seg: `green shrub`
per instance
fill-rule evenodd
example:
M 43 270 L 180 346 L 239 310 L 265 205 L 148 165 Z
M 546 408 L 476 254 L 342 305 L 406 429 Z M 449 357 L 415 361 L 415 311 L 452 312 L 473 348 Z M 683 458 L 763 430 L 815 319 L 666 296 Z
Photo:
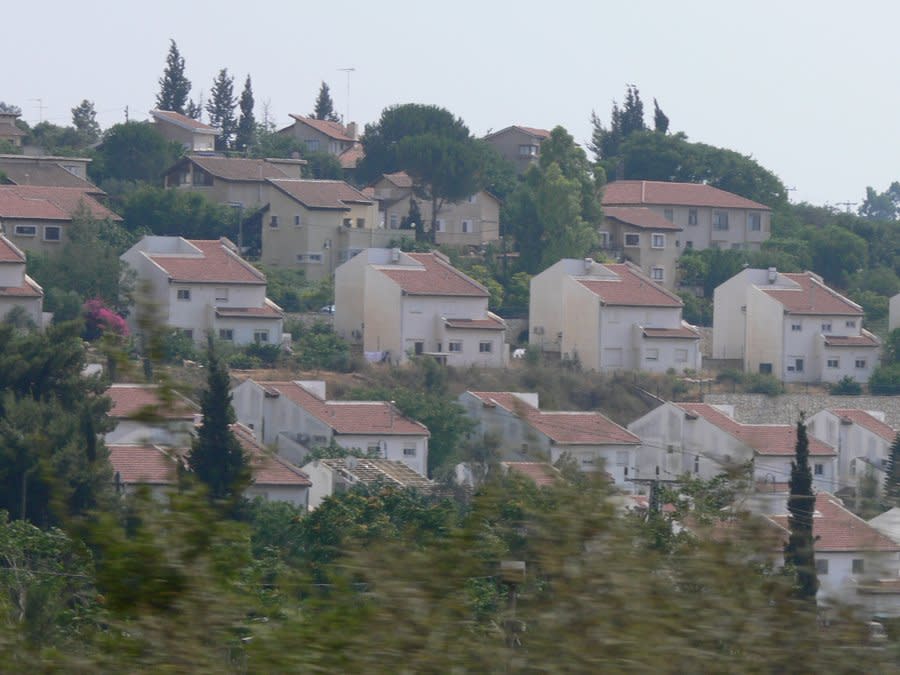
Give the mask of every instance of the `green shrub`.
M 900 394 L 900 362 L 887 365 L 883 365 L 876 368 L 869 380 L 869 389 L 872 394 L 879 395 L 895 395 Z
M 832 385 L 829 390 L 831 395 L 852 395 L 854 396 L 862 394 L 862 385 L 854 380 L 850 375 L 844 377 L 838 382 Z
M 776 396 L 782 394 L 784 390 L 783 385 L 775 376 L 768 374 L 753 373 L 744 375 L 743 382 L 745 389 L 748 393 L 760 393 L 769 396 Z

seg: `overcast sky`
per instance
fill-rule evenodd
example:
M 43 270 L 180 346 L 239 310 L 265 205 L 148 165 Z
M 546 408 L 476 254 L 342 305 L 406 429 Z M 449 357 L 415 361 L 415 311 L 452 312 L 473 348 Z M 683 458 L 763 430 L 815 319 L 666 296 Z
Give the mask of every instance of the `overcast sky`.
M 154 102 L 171 37 L 184 57 L 194 96 L 209 91 L 214 75 L 225 66 L 235 77 L 236 95 L 250 73 L 260 119 L 264 100 L 279 126 L 288 124 L 288 113 L 309 114 L 321 80 L 329 82 L 339 112 L 362 124 L 376 120 L 384 106 L 412 102 L 440 104 L 463 118 L 477 136 L 513 124 L 550 128 L 561 123 L 582 144 L 589 139 L 591 110 L 608 120 L 612 99 L 622 100 L 627 82 L 638 85 L 650 124 L 654 96 L 671 120 L 670 130 L 686 132 L 689 138 L 747 153 L 778 174 L 792 191 L 791 200 L 833 204 L 862 201 L 867 185 L 882 191 L 899 176 L 898 84 L 886 75 L 900 62 L 900 3 L 835 0 L 737 3 L 715 0 L 496 2 L 489 0 L 344 2 L 159 0 L 141 3 L 119 0 L 47 0 L 4 5 L 4 62 L 0 100 L 20 106 L 27 122 L 71 123 L 70 109 L 86 98 L 94 101 L 102 128 L 124 120 L 126 105 L 132 119 L 145 119 Z M 344 68 L 352 68 L 349 102 Z

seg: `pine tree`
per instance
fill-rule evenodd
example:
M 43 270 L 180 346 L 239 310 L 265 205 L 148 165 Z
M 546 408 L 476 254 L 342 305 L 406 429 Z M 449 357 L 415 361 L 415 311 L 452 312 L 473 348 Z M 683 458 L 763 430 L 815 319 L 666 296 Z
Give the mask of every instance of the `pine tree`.
M 898 434 L 895 439 L 891 447 L 887 465 L 885 469 L 884 490 L 884 504 L 887 508 L 900 507 L 900 434 Z
M 816 573 L 814 546 L 813 520 L 816 499 L 812 486 L 812 474 L 809 464 L 808 440 L 803 417 L 797 422 L 797 440 L 795 450 L 795 458 L 791 465 L 790 492 L 788 503 L 789 516 L 788 520 L 790 533 L 784 554 L 786 565 L 793 568 L 796 574 L 796 594 L 800 598 L 814 603 L 819 584 Z
M 669 126 L 669 119 L 661 109 L 656 99 L 653 99 L 654 105 L 654 130 L 663 134 L 667 133 Z
M 159 80 L 160 90 L 157 96 L 156 103 L 157 109 L 186 114 L 186 108 L 191 87 L 191 83 L 185 75 L 185 62 L 178 49 L 174 40 L 170 40 L 170 47 L 163 76 Z
M 99 125 L 96 120 L 96 112 L 93 102 L 85 99 L 76 107 L 71 110 L 73 125 L 79 133 L 86 144 L 91 144 L 99 140 L 101 130 Z
M 595 155 L 598 160 L 610 159 L 619 155 L 622 142 L 632 133 L 647 130 L 644 120 L 643 106 L 638 89 L 633 85 L 627 85 L 626 96 L 624 107 L 620 108 L 617 102 L 613 102 L 609 128 L 605 127 L 596 113 L 592 113 L 591 120 L 593 128 L 591 141 L 588 147 Z
M 240 99 L 239 105 L 240 109 L 240 115 L 237 127 L 235 146 L 238 150 L 245 151 L 253 145 L 256 132 L 256 122 L 254 114 L 254 100 L 250 75 L 248 73 Z
M 189 117 L 196 120 L 201 120 L 204 102 L 204 93 L 202 89 L 196 103 L 192 97 L 188 102 L 185 114 Z
M 202 423 L 187 459 L 189 467 L 197 478 L 207 486 L 210 499 L 215 502 L 236 502 L 251 481 L 249 460 L 230 428 L 235 419 L 229 388 L 229 375 L 226 367 L 216 352 L 213 342 L 210 337 L 208 348 L 208 365 L 207 388 L 202 397 Z
M 321 85 L 319 93 L 315 103 L 315 108 L 312 114 L 313 119 L 330 121 L 339 122 L 340 118 L 334 110 L 334 104 L 330 94 L 330 90 L 327 84 L 323 81 Z
M 236 128 L 235 111 L 237 101 L 233 93 L 233 77 L 229 76 L 227 69 L 223 68 L 214 80 L 209 100 L 205 106 L 209 117 L 209 124 L 220 129 L 222 134 L 215 140 L 218 149 L 228 149 L 231 145 Z

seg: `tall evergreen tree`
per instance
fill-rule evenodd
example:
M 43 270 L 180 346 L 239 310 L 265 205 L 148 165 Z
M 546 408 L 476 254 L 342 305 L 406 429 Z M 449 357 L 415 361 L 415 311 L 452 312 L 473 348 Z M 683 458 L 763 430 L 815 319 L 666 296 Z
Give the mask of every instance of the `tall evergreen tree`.
M 669 119 L 661 109 L 656 99 L 653 99 L 654 105 L 654 130 L 663 134 L 667 133 L 669 126 Z
M 315 108 L 312 114 L 313 119 L 324 120 L 336 122 L 340 122 L 340 116 L 334 110 L 334 104 L 330 92 L 329 86 L 323 80 L 315 103 Z
M 885 505 L 887 508 L 900 507 L 900 434 L 898 434 L 895 439 L 891 447 L 887 465 L 885 469 L 885 476 L 883 488 Z
M 216 139 L 217 149 L 230 149 L 236 129 L 235 109 L 237 105 L 237 100 L 233 93 L 233 77 L 229 76 L 227 69 L 223 68 L 214 80 L 209 100 L 206 105 L 206 110 L 209 116 L 209 124 L 220 129 L 222 134 Z
M 157 109 L 172 111 L 186 115 L 186 108 L 191 87 L 191 83 L 185 75 L 185 60 L 181 55 L 174 40 L 170 40 L 170 47 L 166 62 L 166 67 L 163 75 L 159 80 L 160 90 L 157 95 L 156 104 Z
M 798 597 L 814 603 L 819 584 L 815 567 L 813 521 L 816 499 L 812 486 L 812 474 L 809 464 L 809 451 L 805 420 L 801 417 L 797 424 L 797 440 L 795 450 L 795 458 L 792 462 L 790 481 L 790 494 L 788 500 L 788 520 L 790 533 L 784 554 L 786 564 L 794 569 L 796 576 L 796 584 L 795 589 Z
M 624 107 L 620 108 L 617 102 L 613 102 L 609 128 L 605 127 L 600 119 L 596 114 L 592 113 L 591 120 L 593 128 L 592 137 L 589 148 L 595 155 L 598 160 L 605 160 L 619 155 L 621 145 L 628 136 L 634 133 L 647 130 L 644 120 L 643 104 L 639 94 L 639 90 L 633 85 L 627 85 Z
M 235 146 L 238 150 L 245 151 L 253 145 L 256 132 L 256 122 L 254 114 L 254 100 L 250 75 L 248 73 L 245 83 L 239 102 L 240 114 L 236 133 Z
M 202 423 L 187 459 L 189 466 L 196 476 L 207 486 L 211 500 L 217 502 L 228 501 L 233 502 L 240 498 L 244 490 L 251 482 L 249 460 L 229 426 L 236 420 L 231 402 L 230 385 L 228 370 L 217 353 L 211 337 L 208 346 L 208 365 L 207 388 L 202 397 L 201 409 Z
M 86 144 L 91 144 L 99 140 L 100 134 L 100 127 L 96 120 L 96 112 L 93 102 L 85 99 L 76 107 L 71 110 L 73 125 L 79 133 Z
M 196 102 L 192 97 L 188 102 L 185 114 L 195 120 L 200 120 L 202 114 L 204 102 L 204 93 L 202 89 Z

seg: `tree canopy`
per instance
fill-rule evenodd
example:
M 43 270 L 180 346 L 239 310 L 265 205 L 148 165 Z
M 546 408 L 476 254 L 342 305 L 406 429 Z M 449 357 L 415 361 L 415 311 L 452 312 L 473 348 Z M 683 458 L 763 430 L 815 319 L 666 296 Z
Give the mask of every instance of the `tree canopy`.
M 185 76 L 185 60 L 181 55 L 174 40 L 170 40 L 170 46 L 166 61 L 166 66 L 163 74 L 159 81 L 159 91 L 156 98 L 156 109 L 171 111 L 187 115 L 187 105 L 192 83 Z
M 330 92 L 329 86 L 323 80 L 315 102 L 314 110 L 311 115 L 315 119 L 336 122 L 340 122 L 340 116 L 334 111 L 334 104 Z
M 216 139 L 216 147 L 223 150 L 231 147 L 237 127 L 237 122 L 235 116 L 235 109 L 237 105 L 237 101 L 233 92 L 234 79 L 228 73 L 227 68 L 222 68 L 213 82 L 209 99 L 206 104 L 206 109 L 210 125 L 221 129 L 221 134 Z
M 257 130 L 257 126 L 254 114 L 254 100 L 250 75 L 248 74 L 240 97 L 239 104 L 240 114 L 236 129 L 235 148 L 240 151 L 247 151 L 255 142 L 255 138 Z
M 94 154 L 94 160 L 88 169 L 95 183 L 110 179 L 122 181 L 137 181 L 158 184 L 164 172 L 181 155 L 182 149 L 179 143 L 166 141 L 151 123 L 132 121 L 112 126 L 106 133 L 102 142 Z

